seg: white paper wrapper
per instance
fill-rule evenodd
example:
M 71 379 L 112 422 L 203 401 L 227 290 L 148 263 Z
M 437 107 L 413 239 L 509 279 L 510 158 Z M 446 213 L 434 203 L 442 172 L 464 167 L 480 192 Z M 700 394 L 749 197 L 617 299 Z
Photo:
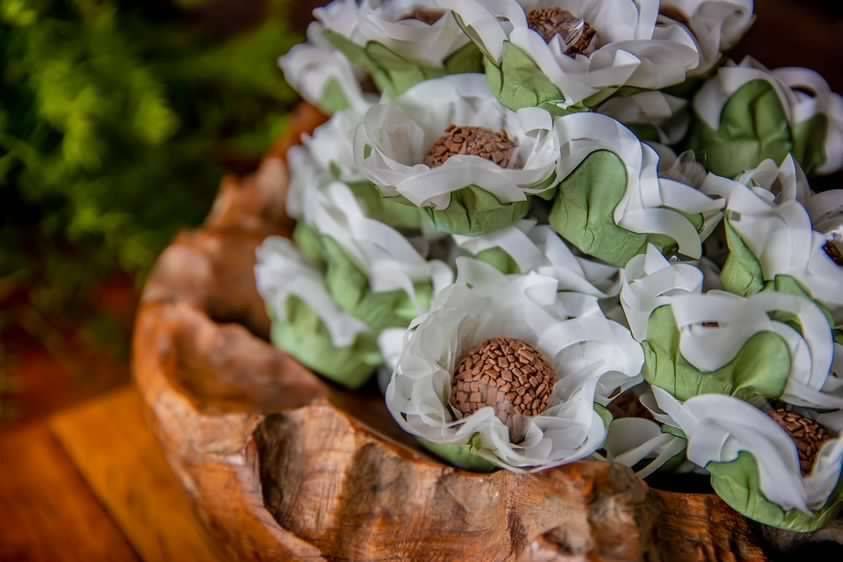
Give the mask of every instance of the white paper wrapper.
M 683 139 L 687 132 L 690 122 L 690 114 L 686 109 L 688 104 L 687 100 L 657 91 L 648 91 L 624 97 L 614 97 L 602 104 L 596 111 L 608 115 L 628 126 L 641 127 L 644 132 L 652 128 L 658 136 L 658 142 L 666 144 L 674 144 Z
M 593 405 L 606 378 L 616 379 L 608 386 L 617 387 L 616 380 L 637 378 L 643 363 L 643 352 L 624 327 L 608 320 L 596 311 L 578 318 L 569 316 L 569 311 L 578 307 L 577 300 L 558 294 L 556 279 L 536 274 L 505 276 L 486 264 L 460 257 L 458 282 L 437 296 L 431 312 L 416 320 L 386 393 L 387 406 L 398 423 L 411 434 L 436 444 L 465 444 L 478 435 L 483 447 L 477 452 L 499 466 L 514 470 L 540 470 L 587 457 L 601 446 L 605 435 L 604 425 Z M 491 338 L 500 336 L 517 338 L 533 345 L 550 360 L 559 378 L 554 390 L 551 405 L 542 415 L 529 418 L 524 442 L 511 444 L 508 429 L 489 406 L 461 419 L 449 405 L 451 375 L 460 357 L 470 349 Z
M 699 66 L 700 56 L 695 40 L 685 28 L 674 21 L 658 17 L 659 0 L 497 0 L 463 0 L 453 3 L 442 0 L 443 5 L 449 4 L 465 25 L 476 34 L 483 50 L 495 61 L 500 61 L 507 41 L 528 54 L 545 75 L 564 95 L 563 107 L 576 104 L 609 88 L 630 86 L 647 89 L 659 89 L 683 82 L 688 72 Z M 566 54 L 568 47 L 558 34 L 548 43 L 527 25 L 527 14 L 532 8 L 559 7 L 588 22 L 597 32 L 588 55 L 570 56 Z
M 619 156 L 627 172 L 627 192 L 614 211 L 614 222 L 629 231 L 645 234 L 664 234 L 677 242 L 680 254 L 696 259 L 701 258 L 703 241 L 720 221 L 723 201 L 711 198 L 693 187 L 665 177 L 659 177 L 659 154 L 650 146 L 639 141 L 634 133 L 617 121 L 607 116 L 594 113 L 577 113 L 557 118 L 556 127 L 562 152 L 557 172 L 559 180 L 569 176 L 592 153 L 599 150 L 607 150 Z M 702 214 L 706 221 L 700 233 L 683 214 Z
M 747 403 L 729 396 L 712 394 L 694 397 L 683 404 L 661 389 L 654 387 L 653 392 L 658 406 L 665 414 L 659 418 L 665 422 L 680 428 L 688 438 L 687 457 L 701 468 L 711 463 L 727 463 L 736 460 L 739 453 L 745 450 L 754 457 L 758 465 L 761 490 L 766 498 L 786 510 L 795 509 L 805 513 L 822 508 L 836 487 L 840 477 L 840 468 L 843 461 L 843 438 L 838 437 L 824 444 L 811 472 L 803 477 L 800 472 L 799 461 L 795 445 L 786 432 L 764 413 Z
M 823 163 L 814 171 L 819 174 L 830 174 L 843 168 L 843 98 L 831 91 L 827 82 L 816 72 L 803 68 L 782 68 L 771 71 L 750 57 L 746 57 L 738 66 L 733 64 L 722 67 L 715 76 L 704 84 L 693 100 L 693 111 L 707 126 L 715 130 L 720 129 L 723 109 L 731 97 L 742 87 L 752 81 L 759 80 L 767 82 L 774 88 L 792 129 L 818 115 L 824 115 L 829 123 L 825 139 L 810 139 L 810 144 L 821 143 L 825 157 Z
M 436 0 L 390 0 L 385 2 L 381 0 L 336 0 L 327 6 L 314 10 L 314 15 L 326 28 L 338 33 L 358 45 L 364 46 L 369 42 L 376 42 L 409 59 L 435 67 L 442 67 L 446 58 L 470 42 L 455 21 L 447 14 L 432 25 L 415 19 L 404 19 L 417 9 L 441 10 Z
M 616 296 L 620 290 L 619 277 L 617 268 L 577 256 L 559 236 L 548 225 L 537 225 L 531 220 L 524 220 L 514 226 L 482 236 L 454 236 L 456 244 L 474 256 L 490 248 L 499 248 L 512 258 L 518 266 L 521 273 L 535 272 L 556 279 L 559 283 L 559 290 L 579 293 L 600 299 Z
M 427 81 L 411 89 L 395 103 L 376 105 L 367 112 L 357 132 L 354 144 L 357 167 L 387 195 L 402 195 L 418 206 L 431 206 L 440 210 L 448 207 L 451 193 L 472 185 L 478 186 L 504 203 L 524 201 L 528 194 L 545 190 L 550 186 L 540 185 L 552 176 L 559 156 L 559 149 L 551 115 L 544 110 L 533 108 L 513 112 L 503 107 L 490 93 L 484 77 L 478 74 L 465 74 Z M 451 124 L 481 127 L 506 132 L 517 145 L 511 166 L 504 169 L 493 162 L 477 156 L 465 155 L 452 156 L 444 165 L 432 168 L 424 164 L 425 157 L 432 146 Z
M 622 288 L 620 294 L 620 300 L 633 336 L 639 341 L 647 340 L 648 323 L 653 310 L 671 303 L 671 297 L 683 294 L 698 294 L 702 292 L 704 276 L 701 270 L 689 263 L 671 263 L 654 247 L 650 244 L 645 255 L 638 255 L 629 262 L 622 272 Z
M 698 44 L 701 57 L 700 64 L 690 75 L 698 75 L 706 73 L 720 61 L 723 53 L 734 47 L 750 27 L 754 19 L 754 0 L 661 0 L 660 4 L 662 13 L 686 25 L 691 31 Z
M 663 432 L 660 425 L 648 419 L 631 417 L 616 419 L 611 422 L 605 444 L 606 460 L 624 465 L 631 468 L 638 467 L 634 473 L 641 478 L 647 478 L 684 451 L 686 444 L 684 440 L 668 433 Z
M 359 113 L 364 112 L 376 99 L 362 91 L 358 76 L 345 56 L 331 47 L 321 36 L 319 25 L 311 25 L 308 30 L 310 42 L 295 46 L 285 55 L 279 58 L 278 62 L 287 80 L 306 101 L 327 110 L 332 108 L 324 108 L 323 103 L 331 85 L 338 88 L 349 108 Z
M 834 230 L 828 235 L 813 230 L 811 217 L 802 202 L 809 204 L 818 218 L 833 216 L 837 212 L 840 195 L 825 196 L 812 194 L 805 178 L 795 161 L 789 156 L 780 167 L 770 160 L 734 181 L 711 175 L 702 189 L 711 195 L 725 198 L 727 202 L 727 222 L 739 235 L 760 263 L 766 281 L 774 280 L 778 275 L 788 275 L 795 279 L 817 300 L 829 308 L 836 317 L 843 313 L 843 268 L 834 263 L 823 248 L 830 237 L 834 237 Z M 823 214 L 822 209 L 831 210 Z
M 311 189 L 308 196 L 315 200 L 310 225 L 320 234 L 330 237 L 341 246 L 355 263 L 368 277 L 370 290 L 377 293 L 398 290 L 402 290 L 415 301 L 415 282 L 430 280 L 435 294 L 453 282 L 453 273 L 446 263 L 435 260 L 428 261 L 406 237 L 398 231 L 380 222 L 367 218 L 348 186 L 340 182 L 332 182 L 321 190 Z
M 286 301 L 291 296 L 296 296 L 308 305 L 319 317 L 325 325 L 330 335 L 333 345 L 338 348 L 350 347 L 358 335 L 368 333 L 368 327 L 339 308 L 330 296 L 322 280 L 320 273 L 306 262 L 289 240 L 278 237 L 269 237 L 257 251 L 257 264 L 255 270 L 258 291 L 278 321 L 286 321 Z
M 360 113 L 353 110 L 348 110 L 334 114 L 329 121 L 315 130 L 312 135 L 305 135 L 302 140 L 303 144 L 309 149 L 311 155 L 320 168 L 329 172 L 337 179 L 343 182 L 356 182 L 366 179 L 355 167 L 353 141 L 356 128 L 365 112 L 371 105 L 366 105 Z
M 831 328 L 821 309 L 809 299 L 781 293 L 765 292 L 746 298 L 723 292 L 711 292 L 704 294 L 683 294 L 667 297 L 679 330 L 679 351 L 688 362 L 703 373 L 716 371 L 732 361 L 751 337 L 760 332 L 770 332 L 781 336 L 788 345 L 791 361 L 787 383 L 783 394 L 779 399 L 790 404 L 815 408 L 834 409 L 843 408 L 843 384 L 831 374 L 834 350 Z M 801 327 L 801 334 L 787 324 L 769 318 L 772 312 L 783 312 L 795 316 Z

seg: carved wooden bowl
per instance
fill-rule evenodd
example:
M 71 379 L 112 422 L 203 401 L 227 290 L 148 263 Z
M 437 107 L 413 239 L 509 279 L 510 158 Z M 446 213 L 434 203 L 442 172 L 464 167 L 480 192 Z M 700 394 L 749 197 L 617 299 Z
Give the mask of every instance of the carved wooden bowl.
M 282 155 L 299 134 L 316 126 L 323 117 L 306 105 L 297 113 L 291 137 L 280 144 L 253 178 L 226 180 L 204 228 L 180 235 L 161 257 L 147 285 L 137 321 L 134 348 L 134 373 L 156 430 L 173 467 L 213 535 L 235 561 L 328 560 L 405 560 L 678 561 L 766 561 L 773 546 L 789 548 L 806 540 L 829 540 L 836 531 L 828 530 L 809 538 L 767 533 L 743 519 L 713 495 L 671 492 L 650 488 L 622 466 L 586 461 L 537 474 L 477 474 L 451 468 L 425 454 L 392 420 L 376 387 L 351 392 L 328 384 L 266 341 L 270 324 L 255 286 L 253 271 L 256 248 L 268 234 L 289 234 L 291 225 L 284 213 L 286 178 Z

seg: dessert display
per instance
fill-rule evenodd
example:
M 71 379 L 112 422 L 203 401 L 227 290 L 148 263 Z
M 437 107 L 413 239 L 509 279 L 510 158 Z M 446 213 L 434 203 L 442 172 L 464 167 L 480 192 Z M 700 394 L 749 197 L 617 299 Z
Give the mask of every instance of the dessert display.
M 203 232 L 182 237 L 163 257 L 150 282 L 136 342 L 160 350 L 153 361 L 136 361 L 137 374 L 177 466 L 214 528 L 240 559 L 768 560 L 769 553 L 813 540 L 836 541 L 843 494 L 843 190 L 814 191 L 815 178 L 843 170 L 843 101 L 814 71 L 791 68 L 769 70 L 750 58 L 734 64 L 728 52 L 752 26 L 755 7 L 751 0 L 336 0 L 315 10 L 307 41 L 279 59 L 287 79 L 310 105 L 302 110 L 301 141 L 271 154 L 254 178 L 225 188 Z M 214 489 L 238 490 L 228 507 Z M 680 491 L 690 481 L 697 493 Z

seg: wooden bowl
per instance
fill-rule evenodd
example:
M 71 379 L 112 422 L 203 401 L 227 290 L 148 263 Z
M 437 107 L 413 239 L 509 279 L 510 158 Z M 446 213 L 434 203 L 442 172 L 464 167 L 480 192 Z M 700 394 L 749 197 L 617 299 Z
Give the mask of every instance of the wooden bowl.
M 258 173 L 245 179 L 227 178 L 203 228 L 180 235 L 161 257 L 146 286 L 136 324 L 133 368 L 154 428 L 171 464 L 211 532 L 234 561 L 326 560 L 543 561 L 766 561 L 784 551 L 795 553 L 814 543 L 843 542 L 841 523 L 809 536 L 777 532 L 749 523 L 712 494 L 669 491 L 650 488 L 622 466 L 586 461 L 536 474 L 474 474 L 447 466 L 423 452 L 391 419 L 376 388 L 347 392 L 322 380 L 267 342 L 269 323 L 254 281 L 255 249 L 268 234 L 288 235 L 292 225 L 283 212 L 287 182 L 284 159 L 288 147 L 324 120 L 316 110 L 304 105 L 295 116 L 292 132 L 271 152 Z

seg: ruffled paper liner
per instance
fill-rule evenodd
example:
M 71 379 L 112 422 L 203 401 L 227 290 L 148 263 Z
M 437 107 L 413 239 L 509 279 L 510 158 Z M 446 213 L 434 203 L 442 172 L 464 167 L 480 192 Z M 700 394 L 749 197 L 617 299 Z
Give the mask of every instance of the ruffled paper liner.
M 475 257 L 492 265 L 504 273 L 526 273 L 533 271 L 557 279 L 560 291 L 571 291 L 593 296 L 600 299 L 616 296 L 620 288 L 617 268 L 576 256 L 559 236 L 548 225 L 536 225 L 535 220 L 524 220 L 511 227 L 495 231 L 490 234 L 478 236 L 454 236 L 455 242 L 463 249 Z M 504 255 L 503 260 L 488 252 L 496 250 Z
M 659 89 L 683 82 L 689 72 L 699 65 L 699 54 L 696 43 L 688 31 L 672 20 L 663 19 L 657 24 L 659 4 L 656 0 L 620 4 L 615 1 L 609 9 L 602 0 L 588 4 L 576 15 L 588 21 L 608 43 L 600 46 L 591 54 L 572 57 L 566 54 L 567 46 L 557 34 L 548 44 L 538 33 L 528 28 L 525 10 L 514 0 L 502 0 L 491 3 L 477 0 L 460 1 L 453 9 L 458 22 L 485 55 L 490 82 L 504 103 L 513 109 L 540 105 L 557 107 L 563 110 L 582 104 L 593 108 L 623 85 L 646 89 Z
M 430 313 L 419 319 L 411 327 L 412 333 L 402 353 L 386 394 L 387 406 L 400 426 L 418 438 L 440 444 L 464 445 L 471 442 L 499 466 L 512 470 L 539 470 L 587 457 L 599 447 L 605 435 L 603 423 L 593 406 L 595 398 L 616 388 L 621 380 L 635 384 L 643 358 L 640 348 L 625 329 L 590 308 L 588 316 L 572 317 L 583 310 L 583 300 L 577 295 L 557 295 L 557 281 L 534 273 L 507 277 L 482 262 L 460 258 L 458 282 L 438 296 Z M 540 416 L 529 418 L 524 442 L 511 444 L 508 429 L 489 406 L 467 417 L 458 418 L 448 404 L 451 374 L 463 352 L 487 339 L 499 336 L 515 337 L 532 344 L 551 360 L 558 372 L 564 373 L 554 388 L 552 406 Z
M 551 188 L 559 152 L 557 137 L 553 133 L 553 119 L 548 112 L 535 108 L 514 112 L 504 109 L 491 95 L 482 76 L 476 74 L 449 77 L 426 82 L 412 89 L 396 103 L 376 105 L 368 111 L 357 131 L 354 144 L 357 167 L 388 196 L 401 195 L 416 206 L 442 211 L 447 209 L 459 192 L 463 194 L 460 201 L 466 208 L 462 213 L 473 214 L 472 202 L 466 191 L 485 194 L 484 204 L 487 209 L 495 202 L 497 206 L 526 202 L 528 195 L 545 191 Z M 422 163 L 431 145 L 454 123 L 463 126 L 474 126 L 505 132 L 515 144 L 512 167 L 504 168 L 491 161 L 472 155 L 455 155 L 440 166 L 432 168 Z
M 563 153 L 556 176 L 562 180 L 550 219 L 551 225 L 564 237 L 581 251 L 613 265 L 622 266 L 635 255 L 644 252 L 648 242 L 664 247 L 675 243 L 680 253 L 697 260 L 702 255 L 702 242 L 719 222 L 723 201 L 712 199 L 691 186 L 659 176 L 658 155 L 652 148 L 642 143 L 630 130 L 608 116 L 582 113 L 559 118 L 556 123 Z
M 767 415 L 746 402 L 724 395 L 706 395 L 695 397 L 682 404 L 662 389 L 653 388 L 657 408 L 665 414 L 656 416 L 658 420 L 679 427 L 688 439 L 687 456 L 692 462 L 709 470 L 713 488 L 729 505 L 747 517 L 768 525 L 796 531 L 812 531 L 822 527 L 843 505 L 840 467 L 843 460 L 843 437 L 836 438 L 823 445 L 809 474 L 802 477 L 796 448 L 790 436 Z
M 680 22 L 685 24 L 691 31 L 698 44 L 701 55 L 700 65 L 690 74 L 697 76 L 707 73 L 720 62 L 723 53 L 733 48 L 751 26 L 754 19 L 754 0 L 663 0 L 659 3 L 664 13 L 671 18 L 676 13 L 681 14 Z
M 348 59 L 341 53 L 331 48 L 324 38 L 318 25 L 311 25 L 307 31 L 311 42 L 294 46 L 287 54 L 279 58 L 278 62 L 287 80 L 304 99 L 328 114 L 349 110 L 359 113 L 363 112 L 376 100 L 363 92 L 357 75 Z
M 812 195 L 805 179 L 794 160 L 789 156 L 779 168 L 771 160 L 735 181 L 711 176 L 702 188 L 707 193 L 725 198 L 727 202 L 726 229 L 730 252 L 724 272 L 724 285 L 728 290 L 742 294 L 759 291 L 782 276 L 792 278 L 803 288 L 803 292 L 834 311 L 843 307 L 843 293 L 839 289 L 843 283 L 843 270 L 823 250 L 828 237 L 814 230 L 809 210 L 800 202 L 812 203 L 812 210 L 821 217 L 823 208 L 830 210 L 832 216 L 840 211 L 838 204 L 843 205 L 843 197 L 832 192 L 830 196 Z M 778 196 L 768 190 L 778 190 Z
M 258 250 L 258 260 L 255 271 L 258 290 L 265 301 L 273 322 L 272 337 L 277 345 L 321 374 L 339 383 L 353 388 L 362 385 L 382 361 L 375 342 L 366 325 L 343 312 L 332 299 L 324 285 L 320 274 L 307 263 L 288 240 L 270 236 Z M 294 319 L 287 315 L 291 310 L 297 315 Z
M 829 174 L 843 167 L 843 98 L 832 92 L 821 76 L 808 69 L 786 68 L 770 71 L 748 57 L 738 66 L 727 66 L 705 84 L 694 98 L 693 107 L 698 119 L 691 138 L 691 147 L 704 158 L 707 169 L 722 176 L 733 177 L 769 158 L 781 163 L 789 153 L 793 153 L 808 173 Z M 784 121 L 789 127 L 781 127 Z

